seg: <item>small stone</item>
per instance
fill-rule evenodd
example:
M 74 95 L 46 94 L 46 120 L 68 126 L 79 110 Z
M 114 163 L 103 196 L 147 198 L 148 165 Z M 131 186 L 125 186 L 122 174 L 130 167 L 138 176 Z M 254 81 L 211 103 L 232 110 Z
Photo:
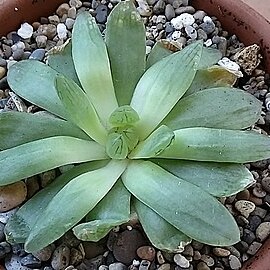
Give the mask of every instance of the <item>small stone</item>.
M 17 50 L 13 52 L 12 56 L 14 60 L 18 61 L 22 59 L 24 52 L 25 51 L 21 49 L 17 49 Z
M 212 266 L 213 266 L 215 262 L 214 261 L 214 260 L 211 256 L 203 254 L 201 257 L 201 260 L 207 264 L 207 266 L 211 267 Z
M 183 27 L 190 26 L 195 22 L 195 20 L 193 16 L 187 13 L 184 13 L 180 15 L 175 18 L 174 17 L 171 21 L 172 26 L 173 25 L 176 30 L 181 30 Z
M 232 255 L 230 255 L 229 258 L 229 264 L 231 268 L 231 269 L 236 270 L 241 268 L 242 266 L 240 261 L 236 256 Z
M 238 200 L 248 200 L 250 196 L 250 193 L 248 189 L 246 189 L 242 191 L 237 194 L 236 197 Z
M 255 206 L 256 207 L 254 203 L 249 201 L 244 200 L 240 200 L 235 203 L 235 207 L 244 217 L 248 218 L 250 214 L 251 213 L 255 210 Z
M 207 34 L 201 29 L 199 29 L 197 30 L 198 40 L 202 40 L 206 41 L 208 38 Z
M 267 210 L 264 209 L 260 207 L 256 206 L 255 210 L 252 212 L 252 215 L 256 215 L 263 219 L 263 217 L 264 219 L 267 213 Z
M 38 35 L 43 35 L 47 36 L 47 38 L 52 40 L 55 36 L 57 34 L 57 30 L 55 25 L 51 24 L 44 24 L 40 26 L 37 31 Z
M 27 189 L 25 183 L 21 181 L 13 184 L 8 185 L 0 187 L 0 212 L 5 212 L 10 210 L 16 207 L 22 203 L 26 198 L 27 193 Z
M 256 242 L 254 241 L 250 246 L 248 250 L 247 249 L 247 254 L 252 255 L 252 256 L 256 254 L 262 245 L 262 243 Z
M 236 242 L 235 247 L 242 253 L 246 252 L 248 250 L 249 246 L 245 241 L 241 241 L 237 243 Z
M 213 254 L 219 257 L 226 257 L 230 255 L 230 251 L 225 249 L 216 247 L 216 248 L 213 249 Z
M 113 254 L 116 259 L 121 262 L 125 264 L 131 264 L 133 260 L 136 256 L 136 251 L 140 246 L 144 246 L 146 242 L 145 240 L 139 231 L 135 229 L 134 229 L 130 231 L 126 230 L 121 233 L 119 233 L 117 238 L 113 245 Z
M 142 246 L 137 249 L 137 254 L 139 257 L 140 258 L 144 260 L 153 261 L 155 257 L 155 255 L 156 253 L 154 248 L 150 246 Z
M 160 264 L 164 264 L 165 262 L 164 256 L 163 255 L 161 251 L 157 251 L 157 255 L 156 255 L 158 263 Z
M 69 3 L 70 6 L 73 7 L 77 8 L 77 9 L 81 7 L 82 6 L 82 2 L 79 0 L 70 0 Z
M 33 51 L 29 57 L 29 59 L 31 59 L 41 61 L 43 60 L 45 56 L 45 51 L 46 53 L 45 49 L 37 49 Z
M 73 265 L 77 265 L 81 263 L 83 259 L 83 255 L 82 252 L 77 249 L 73 248 L 71 248 L 70 257 L 70 264 Z
M 47 43 L 48 38 L 46 38 L 48 37 L 44 35 L 40 35 L 36 37 L 36 41 L 38 48 L 45 48 Z
M 225 248 L 228 249 L 231 253 L 231 254 L 235 256 L 239 259 L 240 259 L 241 255 L 239 251 L 233 246 L 229 246 Z
M 146 260 L 142 260 L 139 267 L 139 270 L 148 270 L 150 268 L 151 262 Z
M 223 57 L 226 55 L 227 49 L 227 39 L 224 37 L 220 37 L 219 40 L 218 44 L 218 48 L 221 52 Z
M 7 65 L 7 63 L 5 59 L 3 59 L 0 55 L 0 67 L 4 67 L 4 69 Z
M 165 2 L 162 0 L 158 0 L 154 6 L 153 9 L 154 14 L 158 15 L 163 13 L 165 10 Z
M 96 21 L 99 23 L 103 24 L 107 21 L 108 11 L 108 10 L 107 6 L 103 5 L 99 5 L 96 9 Z
M 253 215 L 249 217 L 249 225 L 246 227 L 252 231 L 255 231 L 257 228 L 261 223 L 262 222 L 260 217 L 255 215 Z
M 202 250 L 202 249 L 204 246 L 204 244 L 199 242 L 195 240 L 193 240 L 191 244 L 192 244 L 193 248 L 197 250 Z
M 187 268 L 191 265 L 190 264 L 189 260 L 188 260 L 183 256 L 180 254 L 175 254 L 174 257 L 174 262 L 179 266 L 183 268 Z
M 49 170 L 51 171 L 47 171 L 41 174 L 41 184 L 42 188 L 46 187 L 49 184 L 55 179 L 56 175 L 56 174 L 55 170 Z
M 61 270 L 63 269 L 69 265 L 70 253 L 70 248 L 65 245 L 59 245 L 61 246 L 57 247 L 53 253 L 52 258 L 51 264 L 54 269 L 57 270 Z
M 75 22 L 75 20 L 70 18 L 67 18 L 65 24 L 67 28 L 67 29 L 71 30 L 72 29 Z
M 206 47 L 210 47 L 213 43 L 211 39 L 207 39 L 204 43 L 204 44 Z
M 138 6 L 137 10 L 141 16 L 146 17 L 147 17 L 151 16 L 152 12 L 152 10 L 148 4 L 146 0 L 136 0 L 136 2 L 137 2 L 139 6 Z
M 67 15 L 68 13 L 68 18 L 75 19 L 76 17 L 77 11 L 75 7 L 71 7 L 68 11 Z
M 56 15 L 52 15 L 54 16 L 50 16 L 48 17 L 49 23 L 56 25 L 60 22 L 60 20 L 58 16 Z
M 21 265 L 24 266 L 28 267 L 32 269 L 34 268 L 38 268 L 41 267 L 41 261 L 33 256 L 32 254 L 28 254 L 28 255 L 22 258 L 21 261 Z
M 23 23 L 17 32 L 18 35 L 24 39 L 27 39 L 32 37 L 33 33 L 33 26 L 27 23 Z
M 66 39 L 67 37 L 67 29 L 65 24 L 61 23 L 60 22 L 57 26 L 57 34 L 60 40 L 61 39 Z
M 0 79 L 4 78 L 6 74 L 6 68 L 1 66 L 0 67 Z
M 173 6 L 171 4 L 167 4 L 165 8 L 165 15 L 168 21 L 169 21 L 175 17 L 175 12 Z
M 194 253 L 193 247 L 189 244 L 185 246 L 184 251 L 180 254 L 187 256 L 193 257 Z
M 12 255 L 12 256 L 7 257 L 5 261 L 5 264 L 6 270 L 31 270 L 31 269 L 25 266 L 22 266 L 21 264 L 21 260 L 22 258 L 16 255 Z
M 110 268 L 106 265 L 100 265 L 98 269 L 99 270 L 107 270 Z M 66 270 L 67 270 L 67 269 L 66 268 Z
M 186 26 L 185 29 L 186 34 L 193 40 L 197 39 L 197 32 L 195 28 L 191 26 Z
M 174 31 L 172 35 L 171 36 L 172 40 L 176 41 L 177 40 L 181 37 L 181 31 Z
M 262 242 L 269 236 L 270 232 L 270 222 L 264 222 L 262 223 L 257 227 L 256 232 L 256 236 L 259 241 Z
M 4 241 L 5 237 L 4 231 L 5 225 L 4 224 L 0 222 L 0 242 Z
M 18 207 L 16 208 L 11 210 L 3 213 L 0 212 L 0 222 L 4 224 L 6 224 L 11 216 L 13 215 L 18 211 Z
M 259 198 L 262 198 L 266 196 L 266 191 L 262 189 L 262 185 L 260 183 L 256 183 L 256 184 L 252 190 L 253 195 Z
M 5 44 L 2 44 L 2 47 L 4 54 L 5 57 L 8 58 L 11 56 L 12 52 L 11 47 Z
M 207 265 L 207 264 L 203 262 L 199 262 L 197 266 L 197 270 L 210 270 L 210 269 Z
M 199 251 L 195 250 L 194 252 L 193 259 L 197 261 L 201 259 L 201 253 Z
M 36 252 L 33 252 L 33 255 L 41 261 L 44 262 L 49 260 L 50 259 L 53 252 L 53 245 L 47 245 L 49 246 L 45 247 L 42 249 Z
M 161 270 L 170 270 L 171 269 L 171 265 L 169 263 L 165 263 L 163 264 L 159 267 L 156 269 Z
M 109 265 L 109 270 L 126 270 L 127 268 L 127 266 L 120 262 L 117 262 Z
M 5 258 L 7 254 L 11 252 L 11 248 L 9 243 L 5 242 L 1 242 L 0 245 L 0 259 L 1 259 Z
M 270 193 L 270 177 L 266 177 L 264 178 L 263 178 L 261 182 L 263 189 L 269 193 Z
M 242 238 L 243 240 L 244 241 L 249 244 L 251 244 L 255 239 L 256 238 L 254 233 L 251 231 L 247 229 L 244 229 Z
M 59 17 L 61 17 L 65 14 L 68 14 L 68 9 L 69 11 L 70 7 L 67 3 L 64 3 L 62 4 L 57 8 L 56 13 Z
M 178 8 L 175 10 L 176 15 L 185 14 L 183 13 L 194 14 L 195 12 L 195 8 L 191 6 L 182 6 Z M 195 19 L 193 16 L 194 20 L 195 22 Z
M 193 15 L 194 19 L 199 21 L 200 23 L 206 15 L 205 11 L 201 10 L 196 11 Z
M 210 34 L 214 32 L 215 28 L 215 24 L 211 21 L 207 21 L 203 23 L 199 26 L 204 30 L 205 33 L 209 35 Z

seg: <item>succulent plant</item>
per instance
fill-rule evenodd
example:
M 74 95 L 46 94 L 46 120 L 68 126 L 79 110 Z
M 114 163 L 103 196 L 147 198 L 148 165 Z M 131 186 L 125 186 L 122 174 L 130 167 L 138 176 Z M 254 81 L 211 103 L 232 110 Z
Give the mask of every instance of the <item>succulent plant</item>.
M 69 164 L 74 164 L 50 184 L 31 198 L 10 218 L 5 230 L 9 242 L 24 243 L 28 252 L 37 251 L 51 243 L 71 229 L 80 240 L 97 241 L 102 238 L 114 227 L 129 221 L 131 210 L 136 212 L 145 232 L 154 246 L 166 251 L 179 251 L 192 239 L 212 245 L 230 245 L 239 241 L 239 230 L 233 218 L 225 207 L 217 198 L 235 194 L 255 182 L 252 175 L 242 163 L 270 158 L 270 141 L 268 137 L 246 129 L 257 121 L 261 112 L 261 103 L 248 93 L 232 87 L 236 79 L 235 75 L 223 68 L 215 65 L 222 55 L 216 50 L 203 47 L 202 41 L 194 42 L 183 49 L 173 53 L 161 42 L 156 43 L 146 60 L 145 30 L 141 19 L 132 3 L 128 1 L 118 4 L 110 14 L 104 40 L 95 21 L 88 12 L 81 12 L 76 19 L 71 40 L 63 46 L 50 52 L 46 64 L 33 60 L 23 60 L 13 65 L 8 72 L 8 82 L 12 90 L 18 95 L 50 113 L 37 113 L 5 112 L 0 114 L 1 137 L 0 144 L 0 185 L 7 185 L 43 172 Z

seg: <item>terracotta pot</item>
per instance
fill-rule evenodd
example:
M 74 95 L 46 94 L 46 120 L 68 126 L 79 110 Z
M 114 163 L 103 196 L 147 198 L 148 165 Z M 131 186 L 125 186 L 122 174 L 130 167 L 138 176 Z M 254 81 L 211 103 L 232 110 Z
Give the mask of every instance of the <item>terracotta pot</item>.
M 270 9 L 269 0 L 192 0 L 192 4 L 198 9 L 201 9 L 205 11 L 210 15 L 216 16 L 221 22 L 224 28 L 230 32 L 235 34 L 239 37 L 241 41 L 248 45 L 256 43 L 261 46 L 264 59 L 264 66 L 270 73 Z M 33 22 L 42 16 L 46 16 L 55 11 L 56 8 L 59 4 L 68 1 L 60 0 L 0 0 L 0 36 L 4 35 L 13 30 L 18 28 L 20 24 L 26 21 L 29 22 Z M 270 270 L 270 240 L 269 238 L 254 258 L 250 260 L 244 265 L 243 270 Z

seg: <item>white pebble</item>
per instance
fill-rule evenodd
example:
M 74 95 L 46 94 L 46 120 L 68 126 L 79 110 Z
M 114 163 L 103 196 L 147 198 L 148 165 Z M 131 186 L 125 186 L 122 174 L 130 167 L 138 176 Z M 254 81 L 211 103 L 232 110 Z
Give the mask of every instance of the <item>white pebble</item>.
M 204 44 L 206 47 L 210 47 L 213 43 L 211 39 L 207 39 L 204 43 Z
M 185 29 L 186 34 L 192 39 L 194 40 L 197 39 L 197 32 L 195 28 L 191 26 L 186 26 Z
M 181 31 L 174 31 L 171 37 L 172 40 L 176 40 L 180 38 L 181 36 Z
M 240 66 L 235 62 L 226 57 L 222 58 L 222 59 L 218 61 L 218 65 L 220 65 L 220 66 L 233 71 L 238 71 L 240 70 Z
M 151 51 L 152 47 L 151 49 L 151 46 L 146 46 L 146 55 L 148 55 Z
M 204 16 L 203 21 L 204 22 L 213 22 L 212 18 L 208 16 Z
M 67 37 L 67 29 L 65 24 L 61 23 L 60 22 L 57 26 L 57 32 L 59 39 L 66 39 Z
M 175 29 L 180 30 L 184 27 L 189 26 L 190 26 L 195 22 L 195 18 L 190 14 L 186 13 L 184 13 L 180 15 L 175 18 L 172 19 L 171 22 Z
M 30 24 L 26 23 L 23 23 L 17 32 L 18 35 L 24 39 L 30 38 L 32 36 L 33 32 L 33 28 Z

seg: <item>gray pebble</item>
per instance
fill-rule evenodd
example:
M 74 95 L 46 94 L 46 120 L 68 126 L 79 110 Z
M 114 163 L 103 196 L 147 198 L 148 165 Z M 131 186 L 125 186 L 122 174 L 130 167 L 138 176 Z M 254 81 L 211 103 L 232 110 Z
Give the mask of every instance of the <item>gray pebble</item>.
M 7 65 L 7 64 L 6 60 L 1 57 L 0 58 L 0 67 L 4 67 L 4 69 Z
M 174 262 L 179 266 L 184 268 L 188 268 L 190 266 L 190 262 L 183 256 L 180 254 L 175 254 L 173 260 L 174 258 Z
M 256 229 L 261 223 L 262 222 L 260 217 L 255 215 L 253 215 L 249 217 L 249 225 L 246 227 L 252 231 L 255 231 Z
M 264 178 L 263 178 L 261 182 L 262 186 L 264 189 L 265 190 L 269 193 L 270 193 L 270 177 L 266 177 Z M 267 114 L 270 116 L 270 113 Z
M 108 11 L 108 10 L 107 6 L 103 5 L 99 5 L 96 9 L 96 17 L 95 17 L 97 22 L 103 24 L 107 21 Z
M 41 267 L 41 261 L 33 256 L 32 254 L 28 254 L 28 255 L 22 258 L 21 261 L 21 265 L 24 266 L 28 267 L 32 269 Z
M 73 265 L 77 265 L 81 263 L 83 259 L 83 255 L 82 255 L 81 251 L 77 250 L 79 249 L 71 248 L 70 257 L 70 264 Z
M 162 0 L 158 0 L 156 4 L 154 5 L 153 9 L 153 13 L 157 15 L 162 14 L 165 10 L 165 2 Z
M 120 262 L 117 262 L 109 265 L 109 270 L 126 270 L 127 268 L 127 266 Z
M 248 250 L 247 249 L 247 254 L 251 255 L 255 255 L 262 245 L 263 244 L 255 241 L 250 245 L 250 246 Z
M 205 262 L 199 262 L 197 266 L 197 270 L 210 270 L 210 269 Z
M 202 22 L 203 19 L 206 15 L 205 11 L 199 10 L 197 11 L 193 14 L 193 18 L 194 16 L 195 20 L 198 20 L 198 22 Z
M 52 246 L 54 245 L 50 245 L 46 247 L 45 247 L 42 249 L 36 252 L 33 252 L 33 255 L 41 261 L 48 261 L 50 259 L 53 252 L 54 247 Z
M 5 263 L 6 270 L 30 270 L 32 269 L 25 266 L 22 266 L 21 264 L 21 260 L 22 258 L 16 255 L 12 255 L 11 257 L 7 257 Z
M 215 28 L 215 24 L 211 21 L 207 21 L 203 23 L 199 26 L 208 34 L 210 34 L 214 32 Z
M 76 17 L 77 11 L 75 7 L 71 7 L 68 11 L 68 18 L 75 19 Z
M 48 19 L 51 24 L 57 25 L 60 21 L 59 17 L 56 15 L 52 15 L 54 16 L 49 16 Z
M 205 30 L 199 29 L 197 31 L 198 36 L 198 40 L 202 40 L 206 41 L 208 38 L 207 34 L 203 31 Z
M 185 27 L 185 31 L 188 36 L 193 40 L 197 39 L 197 32 L 194 27 L 188 25 L 188 26 Z
M 175 12 L 173 6 L 171 4 L 167 4 L 165 10 L 165 15 L 168 21 L 172 20 L 171 19 L 175 17 Z
M 98 269 L 99 270 L 107 270 L 110 268 L 106 265 L 100 265 Z
M 0 222 L 0 242 L 4 241 L 5 237 L 4 230 L 5 225 L 4 224 Z
M 260 183 L 256 183 L 256 184 L 252 190 L 253 195 L 259 198 L 262 198 L 266 196 L 266 191 L 264 190 L 263 189 L 261 184 Z
M 65 24 L 67 28 L 67 29 L 71 30 L 72 29 L 75 22 L 75 20 L 70 18 L 67 18 Z
M 221 52 L 223 57 L 226 56 L 227 48 L 227 39 L 225 37 L 221 37 L 220 36 L 219 41 L 217 44 L 218 48 Z
M 172 4 L 174 9 L 176 9 L 180 7 L 183 3 L 183 1 L 181 0 L 174 0 Z
M 12 52 L 11 47 L 5 44 L 2 44 L 2 46 L 3 52 L 5 57 L 8 58 L 12 55 Z
M 175 10 L 175 14 L 178 15 L 185 13 L 194 14 L 195 12 L 195 11 L 194 7 L 190 6 L 182 6 L 184 7 L 180 7 Z
M 11 249 L 10 244 L 9 244 L 6 242 L 1 242 L 0 245 L 0 259 L 6 258 L 5 257 L 6 255 L 11 252 Z
M 254 241 L 256 237 L 254 233 L 251 231 L 247 229 L 244 229 L 242 238 L 243 240 L 244 241 L 249 244 L 250 244 Z
M 245 241 L 241 241 L 236 244 L 235 245 L 236 248 L 242 253 L 246 252 L 248 250 L 249 246 Z
M 22 244 L 13 244 L 12 247 L 12 253 L 21 257 L 25 256 L 26 254 L 24 247 L 24 245 Z
M 264 219 L 267 213 L 267 210 L 264 209 L 260 207 L 256 206 L 255 210 L 252 212 L 252 215 L 256 215 L 263 219 L 263 217 Z
M 218 257 L 226 257 L 230 255 L 230 251 L 226 249 L 217 247 L 216 247 L 214 248 L 213 249 L 213 254 Z
M 211 256 L 203 254 L 201 257 L 201 260 L 207 264 L 207 266 L 211 267 L 212 266 L 213 266 L 215 262 L 214 261 L 214 260 Z
M 184 6 L 188 6 L 189 4 L 189 0 L 182 0 L 182 5 Z
M 39 176 L 41 176 L 41 185 L 43 188 L 50 184 L 55 179 L 56 175 L 56 174 L 55 170 L 51 170 L 47 171 L 43 173 Z
M 37 49 L 33 51 L 29 58 L 30 59 L 41 61 L 44 59 L 45 53 L 45 49 Z
M 229 264 L 231 268 L 231 269 L 236 270 L 240 269 L 242 265 L 241 264 L 240 260 L 235 256 L 234 255 L 230 255 L 229 258 Z
M 264 222 L 260 224 L 256 230 L 256 236 L 259 241 L 262 242 L 267 238 L 270 233 L 270 222 Z
M 61 270 L 66 268 L 69 264 L 70 254 L 70 250 L 68 246 L 64 245 L 59 245 L 61 246 L 57 247 L 53 253 L 52 258 L 51 264 L 54 269 L 57 270 Z
M 82 2 L 79 0 L 70 0 L 69 3 L 69 4 L 71 7 L 80 8 L 82 6 Z
M 168 33 L 172 33 L 174 30 L 174 28 L 170 22 L 166 22 L 165 25 L 165 32 Z

